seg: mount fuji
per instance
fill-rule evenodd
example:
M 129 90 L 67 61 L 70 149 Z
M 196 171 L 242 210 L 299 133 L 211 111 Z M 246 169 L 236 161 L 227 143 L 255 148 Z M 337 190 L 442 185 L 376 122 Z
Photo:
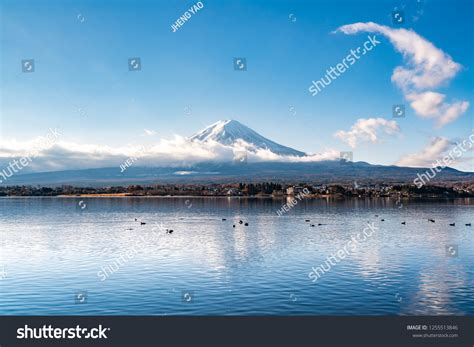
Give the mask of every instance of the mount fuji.
M 238 144 L 244 147 L 248 152 L 256 152 L 259 150 L 268 150 L 278 155 L 293 156 L 301 157 L 306 155 L 306 153 L 279 144 L 263 136 L 246 126 L 235 120 L 221 120 L 209 126 L 190 137 L 189 140 L 194 141 L 205 142 L 214 141 L 224 145 L 230 146 Z
M 31 185 L 56 186 L 65 185 L 88 186 L 101 186 L 166 183 L 214 183 L 252 181 L 271 181 L 320 183 L 349 182 L 376 182 L 393 183 L 412 182 L 418 173 L 428 170 L 421 168 L 375 165 L 364 162 L 340 162 L 339 158 L 312 160 L 311 156 L 292 148 L 274 142 L 235 120 L 221 120 L 174 145 L 187 147 L 179 147 L 179 154 L 185 153 L 193 159 L 194 151 L 207 153 L 217 149 L 222 156 L 214 158 L 199 157 L 193 161 L 168 161 L 164 160 L 173 155 L 172 148 L 165 148 L 155 157 L 136 158 L 137 162 L 122 173 L 119 167 L 120 162 L 127 159 L 122 155 L 117 163 L 96 167 L 98 162 L 92 162 L 96 168 L 86 168 L 28 173 L 26 172 L 12 176 L 4 185 Z M 474 173 L 460 171 L 446 167 L 433 180 L 447 182 L 474 182 Z M 236 151 L 244 151 L 249 154 L 250 160 L 244 154 L 244 160 L 232 158 Z M 279 160 L 268 160 L 264 158 L 274 158 L 267 152 L 271 152 L 279 156 Z M 48 159 L 55 164 L 59 164 L 58 157 Z M 198 151 L 201 147 L 204 151 Z

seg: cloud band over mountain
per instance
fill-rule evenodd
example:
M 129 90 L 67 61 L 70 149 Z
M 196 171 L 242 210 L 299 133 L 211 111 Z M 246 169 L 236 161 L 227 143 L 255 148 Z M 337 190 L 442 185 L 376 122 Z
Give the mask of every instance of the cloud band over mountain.
M 206 131 L 209 127 L 189 138 L 177 135 L 170 139 L 159 139 L 156 143 L 147 146 L 137 145 L 126 145 L 119 147 L 114 147 L 101 145 L 81 144 L 60 140 L 38 150 L 37 140 L 22 142 L 13 140 L 0 139 L 0 167 L 6 167 L 12 160 L 35 153 L 35 158 L 24 172 L 54 171 L 91 168 L 118 167 L 129 158 L 136 158 L 135 166 L 175 166 L 184 167 L 203 162 L 232 162 L 238 157 L 244 155 L 249 162 L 310 162 L 339 159 L 339 151 L 331 150 L 316 154 L 306 154 L 278 144 L 262 136 L 250 129 L 233 120 L 232 127 L 237 128 L 239 137 L 232 136 L 225 127 L 214 133 L 215 139 L 211 137 L 200 140 L 197 136 Z M 253 143 L 265 139 L 266 143 Z M 215 126 L 219 122 L 210 126 Z

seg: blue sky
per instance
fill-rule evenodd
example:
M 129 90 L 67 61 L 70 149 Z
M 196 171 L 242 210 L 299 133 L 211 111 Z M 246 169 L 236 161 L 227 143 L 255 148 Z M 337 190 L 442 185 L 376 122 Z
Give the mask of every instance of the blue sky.
M 220 119 L 236 119 L 272 140 L 297 149 L 313 153 L 334 149 L 354 152 L 354 159 L 383 164 L 393 164 L 410 154 L 422 152 L 435 137 L 452 141 L 467 138 L 473 130 L 473 1 L 457 1 L 456 7 L 447 1 L 241 1 L 203 0 L 204 6 L 173 34 L 170 26 L 196 1 L 42 1 L 2 0 L 1 81 L 2 98 L 0 131 L 3 138 L 24 141 L 43 135 L 51 126 L 60 128 L 66 142 L 118 147 L 172 137 L 176 134 L 187 136 Z M 362 45 L 368 33 L 363 32 L 353 35 L 332 32 L 341 26 L 359 22 L 374 22 L 387 27 L 411 29 L 462 66 L 456 75 L 432 90 L 446 95 L 447 102 L 466 101 L 471 105 L 457 119 L 438 129 L 432 119 L 422 118 L 410 107 L 405 94 L 391 79 L 394 68 L 407 65 L 405 58 L 384 35 L 377 35 L 381 43 L 315 97 L 307 91 L 311 81 L 323 77 L 326 69 L 339 63 L 352 49 Z M 380 134 L 376 143 L 364 140 L 354 148 L 334 135 L 337 131 L 349 131 L 359 118 L 384 118 L 397 123 L 401 131 L 393 135 Z M 407 23 L 399 26 L 392 25 L 391 12 L 396 9 L 404 9 Z M 406 104 L 406 118 L 392 119 L 392 104 Z M 246 57 L 248 71 L 233 71 L 233 57 Z M 127 62 L 130 57 L 141 57 L 142 71 L 129 72 Z M 21 73 L 21 60 L 35 59 L 35 73 Z M 453 166 L 473 172 L 472 164 L 464 158 Z M 144 129 L 154 130 L 158 134 L 152 139 L 143 136 Z

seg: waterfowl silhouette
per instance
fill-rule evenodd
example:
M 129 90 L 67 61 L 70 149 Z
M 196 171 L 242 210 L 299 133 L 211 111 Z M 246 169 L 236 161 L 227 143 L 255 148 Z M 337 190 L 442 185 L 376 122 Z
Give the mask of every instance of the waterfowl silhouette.
M 451 223 L 448 225 L 452 226 L 455 226 L 455 223 Z
M 146 225 L 146 223 L 144 222 L 140 222 L 140 225 Z
M 386 220 L 382 219 L 381 219 L 382 222 Z
M 406 225 L 406 222 L 404 221 L 400 224 L 405 225 Z
M 243 225 L 248 226 L 249 224 L 247 222 Z
M 222 218 L 222 221 L 226 221 L 226 218 Z
M 318 223 L 318 226 L 324 225 L 322 223 Z
M 243 221 L 241 220 L 239 220 L 239 224 L 243 224 Z
M 135 221 L 138 221 L 137 217 L 136 219 L 135 217 Z
M 173 233 L 173 229 L 171 229 L 167 231 L 168 234 L 172 234 Z
M 306 219 L 305 222 L 310 222 L 310 220 L 308 219 Z
M 471 223 L 466 223 L 465 226 L 471 226 Z
M 234 224 L 233 227 L 234 228 L 237 226 Z
M 427 220 L 433 223 L 435 223 L 435 220 L 433 219 L 429 219 Z
M 315 225 L 313 224 L 309 225 L 312 227 L 315 227 Z

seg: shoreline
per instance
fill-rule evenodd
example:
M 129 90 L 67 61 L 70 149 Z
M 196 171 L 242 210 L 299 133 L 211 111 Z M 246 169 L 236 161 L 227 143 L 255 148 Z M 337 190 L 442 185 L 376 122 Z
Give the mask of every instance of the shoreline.
M 296 199 L 296 196 L 229 196 L 217 195 L 213 196 L 179 195 L 150 196 L 136 195 L 129 195 L 125 193 L 119 193 L 115 194 L 95 194 L 73 195 L 58 195 L 54 196 L 44 195 L 39 195 L 23 196 L 19 195 L 7 196 L 0 196 L 0 199 L 5 198 L 16 198 L 20 199 L 37 198 L 65 199 L 84 198 L 88 199 L 97 198 L 105 199 L 108 198 L 117 198 L 121 199 L 128 198 L 153 199 L 173 199 L 177 198 L 190 199 L 217 199 L 256 199 L 281 200 Z M 308 196 L 301 200 L 376 200 L 385 199 L 397 201 L 432 200 L 441 200 L 445 201 L 449 200 L 470 199 L 474 200 L 472 197 L 456 197 L 434 196 L 403 197 L 391 196 L 365 196 L 360 197 L 352 196 L 342 196 L 329 195 L 325 196 Z

